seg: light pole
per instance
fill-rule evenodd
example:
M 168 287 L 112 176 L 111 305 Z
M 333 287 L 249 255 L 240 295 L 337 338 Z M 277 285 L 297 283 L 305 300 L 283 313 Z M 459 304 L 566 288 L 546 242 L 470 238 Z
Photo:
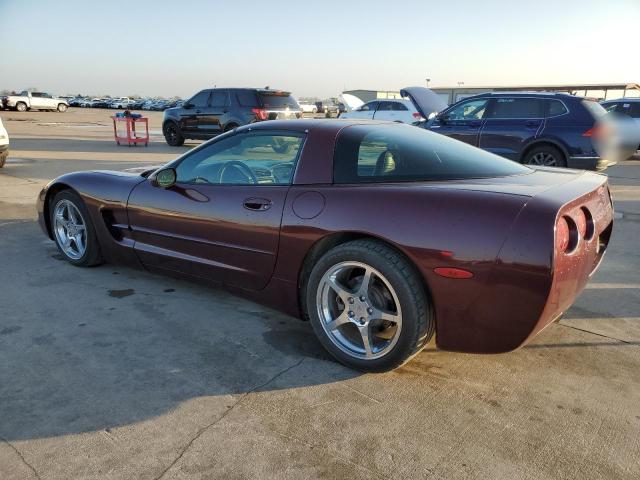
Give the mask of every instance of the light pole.
M 429 83 L 431 80 L 430 78 L 426 78 L 426 82 L 427 88 L 429 87 Z

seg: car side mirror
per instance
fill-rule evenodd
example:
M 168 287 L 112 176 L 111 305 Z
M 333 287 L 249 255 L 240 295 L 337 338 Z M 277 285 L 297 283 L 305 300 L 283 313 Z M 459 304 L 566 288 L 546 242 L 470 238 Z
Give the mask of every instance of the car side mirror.
M 157 172 L 154 179 L 157 185 L 162 188 L 169 188 L 176 184 L 177 178 L 176 170 L 170 167 L 169 168 L 165 168 Z
M 193 107 L 193 104 L 189 103 L 190 102 L 185 102 L 182 106 L 182 108 L 189 109 Z
M 441 115 L 437 116 L 437 120 L 441 122 L 443 124 L 447 124 L 450 120 L 450 116 L 446 114 L 445 115 Z

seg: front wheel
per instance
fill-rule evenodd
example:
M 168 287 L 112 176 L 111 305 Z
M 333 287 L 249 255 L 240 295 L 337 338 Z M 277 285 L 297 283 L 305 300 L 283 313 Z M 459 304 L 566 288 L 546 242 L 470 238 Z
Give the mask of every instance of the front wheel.
M 8 152 L 1 152 L 0 155 L 0 168 L 4 167 L 4 166 L 8 157 Z
M 16 110 L 20 112 L 25 112 L 27 109 L 27 105 L 23 102 L 18 102 L 16 105 Z
M 434 333 L 435 323 L 425 289 L 415 268 L 399 253 L 383 243 L 370 240 L 358 240 L 340 245 L 326 253 L 313 267 L 306 290 L 306 307 L 314 331 L 323 346 L 339 361 L 347 366 L 358 370 L 376 372 L 392 370 L 406 362 L 422 350 Z
M 69 190 L 64 190 L 55 195 L 51 204 L 50 213 L 50 223 L 53 235 L 57 248 L 67 261 L 73 265 L 87 267 L 103 263 L 99 245 L 93 224 L 83 201 L 77 194 Z
M 171 146 L 182 146 L 185 140 L 178 127 L 174 122 L 168 122 L 163 126 L 163 131 L 167 144 Z
M 57 109 L 58 112 L 62 113 L 66 112 L 68 108 L 66 104 L 60 103 L 62 104 L 58 104 Z

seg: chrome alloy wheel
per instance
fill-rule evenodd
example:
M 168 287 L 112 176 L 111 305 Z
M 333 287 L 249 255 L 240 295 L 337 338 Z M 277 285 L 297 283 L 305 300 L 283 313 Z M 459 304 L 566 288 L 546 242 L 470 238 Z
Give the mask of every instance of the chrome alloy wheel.
M 83 257 L 86 250 L 87 241 L 86 230 L 86 224 L 80 212 L 73 202 L 63 199 L 56 204 L 53 217 L 54 221 L 54 230 L 57 243 L 65 254 L 70 258 L 74 260 L 78 260 Z
M 546 152 L 539 152 L 531 157 L 530 162 L 531 165 L 548 166 L 556 166 L 557 162 L 555 157 L 552 153 Z
M 330 340 L 341 350 L 352 357 L 368 360 L 379 358 L 390 352 L 398 341 L 402 326 L 402 312 L 397 295 L 390 283 L 379 271 L 364 263 L 352 261 L 346 261 L 335 265 L 326 272 L 319 283 L 316 296 L 316 303 L 319 317 L 323 328 Z

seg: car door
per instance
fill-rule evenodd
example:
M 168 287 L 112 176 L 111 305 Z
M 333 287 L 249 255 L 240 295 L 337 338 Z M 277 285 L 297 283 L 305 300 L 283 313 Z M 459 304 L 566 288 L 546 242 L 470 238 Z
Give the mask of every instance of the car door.
M 366 103 L 358 108 L 349 113 L 345 116 L 346 118 L 369 119 L 373 119 L 377 109 L 380 102 L 376 100 Z
M 380 101 L 376 110 L 373 116 L 373 119 L 378 120 L 388 121 L 392 121 L 396 120 L 397 114 L 393 109 L 393 103 L 390 101 Z
M 211 90 L 203 90 L 195 95 L 183 105 L 183 107 L 180 112 L 180 129 L 185 134 L 198 135 L 198 117 L 208 105 Z
M 44 98 L 43 97 L 43 93 L 39 92 L 31 92 L 30 103 L 30 107 L 34 109 L 43 109 L 47 108 L 47 106 Z
M 243 131 L 206 144 L 190 152 L 173 163 L 177 177 L 175 185 L 162 189 L 151 177 L 134 188 L 128 201 L 128 217 L 135 243 L 134 248 L 142 263 L 150 268 L 172 271 L 230 285 L 257 290 L 266 286 L 274 269 L 278 247 L 282 213 L 295 168 L 304 140 L 304 135 L 300 133 L 260 129 L 252 131 Z
M 464 101 L 444 111 L 427 124 L 427 128 L 437 132 L 475 146 L 478 145 L 480 131 L 483 124 L 483 119 L 489 99 L 486 97 Z
M 227 114 L 230 104 L 229 95 L 229 91 L 225 89 L 216 89 L 211 91 L 208 105 L 200 110 L 200 113 L 197 114 L 198 122 L 198 133 L 206 137 L 212 137 L 222 132 L 223 128 L 223 117 Z
M 491 100 L 488 106 L 483 127 L 480 136 L 479 147 L 491 152 L 513 160 L 519 160 L 522 152 L 528 143 L 539 135 L 544 123 L 546 99 L 533 97 L 496 97 Z

